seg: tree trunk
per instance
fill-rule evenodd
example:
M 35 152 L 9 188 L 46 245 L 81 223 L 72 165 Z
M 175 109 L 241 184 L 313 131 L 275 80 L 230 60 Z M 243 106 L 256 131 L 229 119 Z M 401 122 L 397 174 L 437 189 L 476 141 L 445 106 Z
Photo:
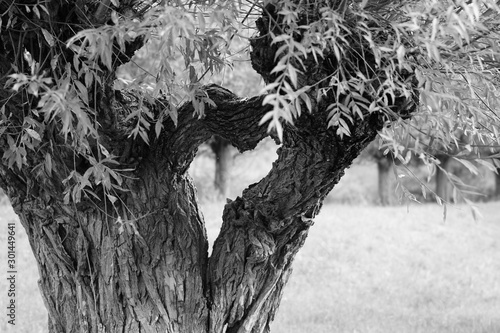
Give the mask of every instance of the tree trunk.
M 447 170 L 450 159 L 448 156 L 437 156 L 440 161 L 440 167 L 436 167 L 436 177 L 435 175 L 436 182 L 436 195 L 440 198 L 446 202 L 450 202 L 451 197 L 450 184 L 448 178 L 443 170 Z
M 225 198 L 227 197 L 230 184 L 230 175 L 231 167 L 233 162 L 232 155 L 232 145 L 227 141 L 217 136 L 213 138 L 210 144 L 211 148 L 215 155 L 215 165 L 214 186 L 218 196 L 221 198 Z
M 31 246 L 37 261 L 41 278 L 39 284 L 49 316 L 49 332 L 206 332 L 208 309 L 205 294 L 207 251 L 206 233 L 197 207 L 192 184 L 186 176 L 172 179 L 166 174 L 148 170 L 133 193 L 123 197 L 126 208 L 117 212 L 101 207 L 67 205 L 52 198 L 49 202 L 35 198 L 22 202 L 14 201 L 14 207 L 29 236 Z
M 199 145 L 215 134 L 241 151 L 251 150 L 270 133 L 259 123 L 272 106 L 263 105 L 265 95 L 242 100 L 226 89 L 213 85 L 204 87 L 203 93 L 209 98 L 203 116 L 195 115 L 192 103 L 179 106 L 175 125 L 170 118 L 162 118 L 168 101 L 147 99 L 133 91 L 114 91 L 112 67 L 101 71 L 85 101 L 86 110 L 76 108 L 68 111 L 79 113 L 68 121 L 52 120 L 32 111 L 39 101 L 23 87 L 17 91 L 0 90 L 3 115 L 12 124 L 0 138 L 0 153 L 8 155 L 25 121 L 41 125 L 37 143 L 26 132 L 25 141 L 35 145 L 18 165 L 0 164 L 0 186 L 6 191 L 28 235 L 40 272 L 39 285 L 49 311 L 49 332 L 84 332 L 253 333 L 268 332 L 290 273 L 294 256 L 302 245 L 324 198 L 343 175 L 344 171 L 376 135 L 388 118 L 377 112 L 368 113 L 349 124 L 349 136 L 338 136 L 336 127 L 328 127 L 330 108 L 340 96 L 329 83 L 329 77 L 338 69 L 333 52 L 317 60 L 311 55 L 304 55 L 300 61 L 307 69 L 297 75 L 297 86 L 312 88 L 307 93 L 314 109 L 294 119 L 294 125 L 284 124 L 284 132 L 277 159 L 268 175 L 225 206 L 221 230 L 209 259 L 204 222 L 197 205 L 195 192 L 187 171 Z M 69 48 L 54 62 L 47 60 L 55 51 L 43 30 L 33 23 L 28 30 L 19 24 L 0 37 L 0 83 L 3 87 L 13 64 L 23 69 L 23 47 L 36 59 L 43 59 L 44 70 L 63 73 L 73 86 L 83 86 L 74 72 L 73 51 Z M 268 83 L 272 81 L 278 45 L 271 40 L 270 28 L 275 35 L 283 33 L 276 21 L 279 8 L 269 5 L 257 23 L 261 37 L 252 40 L 252 64 Z M 77 10 L 68 10 L 65 3 L 50 0 L 50 17 L 62 37 L 74 36 L 76 28 L 95 27 L 86 21 L 94 7 L 76 1 Z M 349 63 L 359 63 L 367 80 L 385 75 L 378 66 L 367 42 L 355 37 L 351 41 L 359 50 L 347 54 Z M 130 135 L 130 115 L 145 109 L 152 119 L 163 119 L 161 132 L 149 131 L 145 134 L 148 144 Z M 402 96 L 391 99 L 391 116 L 409 117 L 418 104 L 417 95 L 407 98 Z M 75 126 L 70 136 L 63 126 L 81 125 L 79 118 L 92 114 L 88 122 L 96 133 L 89 134 Z M 114 54 L 109 66 L 118 66 L 122 58 L 129 59 L 140 44 Z M 321 17 L 320 5 L 307 7 L 306 23 Z M 113 163 L 95 159 L 99 154 L 119 157 L 120 169 L 113 169 Z M 106 188 L 103 183 L 114 180 L 120 184 Z M 16 6 L 16 13 L 26 10 L 27 6 Z M 366 94 L 366 98 L 377 100 L 382 97 Z M 23 12 L 17 16 L 21 20 L 28 14 Z M 109 6 L 99 5 L 99 12 Z
M 495 178 L 495 192 L 494 197 L 498 199 L 500 199 L 500 168 L 497 168 L 497 173 L 494 174 Z
M 170 332 L 174 333 L 211 332 L 268 332 L 290 273 L 294 256 L 302 245 L 326 194 L 331 190 L 360 151 L 374 138 L 381 123 L 375 114 L 353 128 L 351 137 L 339 141 L 333 130 L 323 131 L 325 120 L 306 114 L 298 120 L 295 127 L 287 126 L 282 147 L 270 173 L 258 183 L 247 188 L 240 197 L 225 206 L 221 233 L 215 243 L 212 256 L 208 260 L 206 234 L 191 181 L 185 173 L 197 145 L 206 140 L 210 128 L 242 150 L 253 148 L 267 134 L 262 127 L 252 126 L 253 130 L 243 135 L 241 129 L 224 126 L 225 121 L 232 117 L 250 119 L 257 125 L 263 112 L 262 98 L 230 102 L 226 91 L 213 87 L 209 91 L 211 99 L 218 103 L 218 108 L 210 112 L 199 122 L 179 120 L 185 127 L 160 141 L 171 142 L 167 154 L 156 151 L 164 146 L 153 144 L 134 177 L 127 180 L 126 188 L 131 190 L 120 196 L 120 203 L 112 207 L 106 200 L 67 205 L 51 192 L 54 188 L 33 183 L 16 186 L 14 180 L 2 184 L 6 189 L 26 231 L 39 266 L 41 278 L 39 283 L 49 314 L 49 332 Z M 158 164 L 158 155 L 167 156 L 176 163 Z M 3 180 L 14 177 L 10 170 L 2 168 Z M 180 152 L 174 142 L 183 142 L 186 148 Z M 30 188 L 28 194 L 18 190 Z
M 377 160 L 378 178 L 378 191 L 380 203 L 383 206 L 388 206 L 393 205 L 394 201 L 393 199 L 394 195 L 393 194 L 394 190 L 393 186 L 391 171 L 392 162 L 387 157 L 383 157 Z

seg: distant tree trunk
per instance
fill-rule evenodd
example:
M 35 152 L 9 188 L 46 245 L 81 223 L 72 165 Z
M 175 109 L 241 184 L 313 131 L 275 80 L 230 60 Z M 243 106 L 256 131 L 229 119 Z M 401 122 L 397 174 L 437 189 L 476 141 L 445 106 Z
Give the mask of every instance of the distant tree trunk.
M 391 205 L 394 203 L 393 185 L 391 171 L 392 161 L 388 158 L 385 155 L 377 159 L 378 179 L 378 191 L 380 203 L 382 206 L 386 206 Z
M 498 199 L 500 199 L 500 168 L 497 168 L 497 172 L 499 173 L 495 173 L 495 192 L 494 197 Z
M 436 195 L 440 197 L 443 201 L 449 202 L 451 198 L 450 188 L 450 184 L 448 178 L 442 169 L 448 171 L 448 167 L 450 159 L 449 156 L 441 155 L 437 157 L 441 163 L 440 164 L 441 168 L 437 168 L 435 177 L 436 181 Z
M 230 175 L 231 167 L 233 162 L 232 157 L 232 147 L 229 141 L 223 139 L 217 136 L 215 136 L 211 141 L 210 145 L 215 155 L 215 165 L 214 186 L 216 190 L 219 197 L 223 198 L 227 197 L 230 184 Z

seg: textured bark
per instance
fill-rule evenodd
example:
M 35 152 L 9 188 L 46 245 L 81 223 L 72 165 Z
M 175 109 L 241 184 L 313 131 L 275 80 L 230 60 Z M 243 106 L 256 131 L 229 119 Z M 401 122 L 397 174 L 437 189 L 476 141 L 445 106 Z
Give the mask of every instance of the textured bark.
M 223 224 L 221 232 L 215 243 L 212 257 L 209 261 L 209 282 L 212 301 L 210 317 L 210 330 L 216 332 L 221 331 L 224 325 L 228 325 L 227 332 L 267 332 L 273 319 L 281 297 L 281 293 L 291 271 L 291 264 L 296 253 L 303 244 L 308 230 L 326 195 L 338 181 L 352 161 L 367 144 L 375 137 L 378 126 L 376 117 L 364 122 L 354 129 L 352 138 L 340 141 L 332 130 L 325 130 L 324 121 L 319 118 L 303 117 L 297 127 L 287 129 L 282 147 L 278 150 L 278 158 L 269 174 L 258 183 L 251 186 L 240 197 L 226 205 L 223 216 Z
M 208 332 L 211 298 L 207 287 L 208 243 L 202 218 L 197 206 L 194 188 L 185 170 L 196 151 L 197 146 L 225 127 L 225 122 L 236 122 L 230 131 L 221 134 L 242 150 L 253 148 L 268 133 L 257 125 L 267 108 L 262 107 L 262 98 L 240 100 L 224 89 L 214 86 L 206 88 L 211 98 L 220 103 L 217 109 L 208 110 L 205 119 L 199 120 L 194 116 L 192 105 L 188 104 L 179 110 L 179 126 L 175 127 L 169 122 L 165 123 L 166 131 L 145 150 L 132 150 L 131 154 L 141 161 L 124 186 L 130 191 L 121 194 L 119 203 L 113 209 L 109 202 L 86 200 L 77 205 L 64 205 L 62 188 L 53 187 L 51 182 L 39 187 L 31 174 L 17 175 L 4 164 L 1 168 L 1 184 L 11 199 L 13 206 L 28 234 L 32 248 L 38 263 L 41 277 L 39 283 L 49 314 L 49 331 L 57 332 Z M 118 96 L 112 102 L 116 107 L 123 101 L 130 102 L 131 96 Z M 237 126 L 243 116 L 250 127 L 245 131 Z
M 125 198 L 127 209 L 117 214 L 111 211 L 101 211 L 102 207 L 75 207 L 66 205 L 52 197 L 49 203 L 34 198 L 25 202 L 13 201 L 14 207 L 27 231 L 38 265 L 41 278 L 39 284 L 49 316 L 49 332 L 205 332 L 208 310 L 204 292 L 207 249 L 205 230 L 195 202 L 193 186 L 188 178 L 182 177 L 173 180 L 161 173 L 144 170 L 145 176 L 135 184 L 135 191 Z
M 252 149 L 267 133 L 257 124 L 268 108 L 262 107 L 262 98 L 240 100 L 226 90 L 213 86 L 206 89 L 218 107 L 207 111 L 205 119 L 198 120 L 193 116 L 191 104 L 181 108 L 179 126 L 172 131 L 166 130 L 141 157 L 141 163 L 125 186 L 130 192 L 121 195 L 122 204 L 113 209 L 105 204 L 87 200 L 77 206 L 65 205 L 57 188 L 24 183 L 12 171 L 2 166 L 2 185 L 7 191 L 29 237 L 41 274 L 40 286 L 49 314 L 50 332 L 142 331 L 146 332 L 224 332 L 227 325 L 227 332 L 259 332 L 268 331 L 290 272 L 293 257 L 304 242 L 308 229 L 324 198 L 358 154 L 374 137 L 381 123 L 375 114 L 352 128 L 352 137 L 340 140 L 333 129 L 325 128 L 325 120 L 318 116 L 306 115 L 297 120 L 296 127 L 288 127 L 278 157 L 271 171 L 262 181 L 249 187 L 241 197 L 226 205 L 221 233 L 215 244 L 212 256 L 207 266 L 207 240 L 191 183 L 182 166 L 189 164 L 197 146 L 213 134 L 219 135 L 241 149 Z M 225 122 L 239 124 L 240 116 L 246 119 L 246 130 L 225 126 Z M 176 142 L 184 142 L 183 150 Z M 35 180 L 24 174 L 28 182 Z M 160 155 L 169 158 L 159 160 Z
M 383 156 L 377 159 L 378 181 L 378 193 L 381 206 L 388 206 L 394 204 L 394 190 L 392 178 L 393 177 L 392 170 L 392 161 L 385 156 Z
M 193 186 L 186 172 L 200 144 L 215 134 L 241 151 L 252 149 L 269 133 L 258 123 L 270 108 L 262 105 L 264 96 L 242 100 L 226 89 L 213 85 L 204 88 L 215 106 L 207 105 L 203 118 L 194 115 L 193 107 L 189 102 L 179 108 L 177 125 L 165 118 L 159 137 L 151 130 L 148 146 L 128 136 L 126 115 L 144 106 L 154 115 L 159 115 L 168 101 L 145 101 L 132 92 L 113 91 L 113 73 L 102 72 L 102 81 L 88 101 L 99 132 L 99 143 L 94 137 L 86 142 L 89 151 L 97 152 L 100 144 L 119 159 L 124 175 L 123 191 L 117 192 L 114 204 L 99 187 L 76 204 L 65 204 L 63 199 L 66 194 L 63 180 L 74 173 L 83 174 L 90 168 L 89 162 L 67 143 L 59 123 L 51 122 L 44 130 L 42 144 L 30 154 L 21 169 L 0 165 L 0 185 L 8 195 L 27 232 L 41 275 L 40 286 L 49 314 L 49 332 L 169 332 L 173 333 L 268 332 L 290 273 L 294 256 L 302 245 L 325 196 L 339 180 L 352 161 L 375 136 L 387 118 L 377 113 L 367 114 L 350 125 L 351 136 L 337 137 L 335 128 L 328 128 L 328 106 L 336 99 L 335 86 L 328 87 L 328 77 L 337 69 L 332 55 L 325 54 L 317 64 L 313 58 L 302 59 L 308 70 L 298 76 L 299 85 L 309 85 L 313 111 L 296 118 L 294 126 L 286 125 L 281 148 L 269 174 L 224 207 L 222 228 L 209 259 L 207 253 L 207 238 Z M 48 27 L 45 21 L 30 30 L 19 29 L 2 34 L 0 40 L 0 84 L 4 86 L 11 62 L 23 69 L 22 48 L 26 48 L 35 59 L 49 59 L 55 50 L 47 44 L 39 27 Z M 78 29 L 92 27 L 91 21 L 104 22 L 106 17 L 100 5 L 78 1 L 68 4 L 53 0 L 46 4 L 51 8 L 50 17 L 44 19 L 58 25 L 59 38 L 69 38 Z M 270 43 L 269 29 L 280 32 L 278 8 L 268 7 L 257 25 L 261 36 L 253 40 L 252 64 L 268 83 L 273 80 L 272 70 L 278 45 Z M 0 90 L 0 99 L 5 102 L 5 113 L 14 126 L 22 129 L 25 115 L 38 104 L 36 98 L 26 101 L 26 94 Z M 393 114 L 406 117 L 415 109 L 416 101 L 396 96 L 392 108 Z M 361 45 L 348 56 L 372 65 L 362 68 L 376 68 L 368 44 Z M 112 61 L 116 67 L 140 46 L 141 41 L 133 41 L 124 54 L 119 52 Z M 309 5 L 305 24 L 319 17 L 319 5 Z M 71 67 L 73 51 L 65 49 L 58 65 Z M 52 156 L 53 172 L 46 172 L 41 168 L 47 155 Z M 317 89 L 327 87 L 331 92 L 316 100 Z M 369 79 L 384 74 L 368 69 L 364 74 Z M 1 136 L 0 153 L 7 151 L 8 140 Z M 2 12 L 10 8 L 10 2 L 0 3 Z M 50 73 L 50 60 L 43 64 Z

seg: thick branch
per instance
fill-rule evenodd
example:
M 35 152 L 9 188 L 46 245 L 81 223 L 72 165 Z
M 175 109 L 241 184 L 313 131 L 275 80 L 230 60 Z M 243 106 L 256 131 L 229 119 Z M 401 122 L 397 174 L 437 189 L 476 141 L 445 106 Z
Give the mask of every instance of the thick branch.
M 272 320 L 279 301 L 279 296 L 290 272 L 294 255 L 302 245 L 312 220 L 319 210 L 326 195 L 340 179 L 346 169 L 360 152 L 375 136 L 382 124 L 376 115 L 358 123 L 352 132 L 352 136 L 343 140 L 336 136 L 334 129 L 327 129 L 325 119 L 317 116 L 306 115 L 298 120 L 295 127 L 289 127 L 285 133 L 283 146 L 279 151 L 279 156 L 270 173 L 258 183 L 249 187 L 241 197 L 225 206 L 222 230 L 214 246 L 213 254 L 209 262 L 209 272 L 212 302 L 211 317 L 211 332 L 219 332 L 224 325 L 228 324 L 228 332 L 263 332 Z M 258 317 L 254 316 L 256 308 L 263 309 Z
M 203 117 L 198 119 L 194 112 L 192 104 L 188 103 L 181 107 L 178 112 L 179 116 L 178 125 L 174 126 L 170 119 L 165 122 L 165 129 L 155 143 L 153 148 L 156 159 L 166 155 L 168 164 L 177 171 L 182 173 L 187 169 L 195 154 L 199 145 L 208 139 L 213 135 L 217 135 L 231 142 L 231 144 L 241 151 L 251 150 L 268 134 L 265 126 L 259 126 L 260 121 L 265 113 L 270 110 L 269 106 L 262 106 L 263 96 L 258 96 L 248 99 L 239 98 L 228 90 L 216 85 L 206 86 L 206 91 L 209 97 L 217 105 L 207 109 Z
M 380 113 L 368 113 L 361 119 L 356 117 L 350 129 L 351 136 L 342 138 L 336 135 L 336 128 L 328 128 L 329 105 L 338 102 L 337 86 L 327 80 L 340 66 L 335 55 L 325 53 L 319 62 L 311 57 L 300 60 L 306 67 L 298 77 L 299 86 L 309 85 L 314 87 L 309 93 L 314 103 L 310 114 L 304 114 L 295 121 L 295 126 L 285 126 L 283 145 L 278 152 L 278 158 L 269 174 L 259 182 L 246 189 L 242 196 L 227 204 L 224 210 L 222 230 L 214 245 L 213 254 L 209 260 L 210 312 L 210 332 L 220 332 L 227 324 L 227 332 L 267 332 L 279 304 L 281 293 L 291 271 L 291 265 L 294 257 L 306 238 L 307 232 L 325 197 L 343 175 L 344 171 L 368 144 L 372 141 L 387 117 Z M 282 23 L 277 3 L 268 5 L 257 25 L 261 35 L 252 40 L 252 65 L 267 83 L 277 79 L 272 71 L 277 62 L 276 51 L 280 44 L 272 42 L 270 30 L 278 36 L 286 24 Z M 345 70 L 351 70 L 353 75 L 359 70 L 376 85 L 384 73 L 378 69 L 368 46 L 359 42 L 352 45 L 353 49 L 358 48 L 363 51 L 348 53 L 350 64 L 369 64 L 364 67 L 355 68 L 343 64 Z M 390 108 L 394 116 L 407 116 L 416 108 L 416 98 L 396 97 Z M 330 92 L 317 101 L 315 91 L 326 87 Z M 303 18 L 308 23 L 321 17 L 318 4 L 317 14 Z M 368 100 L 376 100 L 378 96 L 365 95 Z M 300 8 L 309 14 L 311 8 Z M 300 41 L 299 31 L 293 37 Z

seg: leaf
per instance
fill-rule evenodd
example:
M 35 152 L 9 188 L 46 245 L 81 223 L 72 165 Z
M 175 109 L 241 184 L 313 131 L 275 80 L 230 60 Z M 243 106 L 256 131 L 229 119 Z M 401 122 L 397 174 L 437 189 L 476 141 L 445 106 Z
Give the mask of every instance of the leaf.
M 427 191 L 426 187 L 422 184 L 421 185 L 421 192 L 424 199 L 427 199 Z
M 443 206 L 443 224 L 446 223 L 447 213 L 447 206 L 445 203 Z
M 189 78 L 191 83 L 196 83 L 198 81 L 195 69 L 194 67 L 190 65 L 189 68 Z
M 305 103 L 308 111 L 311 112 L 312 112 L 312 105 L 311 101 L 309 97 L 310 96 L 305 93 L 299 95 Z
M 142 139 L 145 143 L 149 145 L 149 140 L 147 132 L 145 131 L 141 128 L 139 131 L 139 134 Z
M 47 153 L 46 155 L 45 153 L 44 165 L 46 173 L 50 176 L 52 175 L 52 160 L 51 155 Z
M 272 119 L 274 120 L 270 123 L 273 124 L 276 130 L 277 134 L 278 137 L 281 142 L 283 141 L 283 128 L 279 120 L 277 119 Z
M 41 137 L 40 137 L 39 133 L 32 129 L 27 128 L 26 131 L 28 134 L 30 136 L 35 139 L 39 141 L 41 141 Z
M 85 85 L 86 87 L 90 87 L 93 81 L 94 74 L 93 76 L 92 72 L 88 71 L 85 74 Z
M 496 173 L 497 172 L 497 168 L 493 163 L 493 162 L 486 160 L 478 159 L 474 160 L 479 164 L 483 165 L 491 171 Z
M 177 109 L 171 106 L 168 111 L 168 113 L 173 122 L 175 126 L 176 128 L 178 124 L 178 114 Z
M 118 198 L 112 195 L 108 194 L 107 193 L 107 197 L 112 204 L 114 204 L 117 200 Z
M 42 28 L 42 33 L 49 46 L 52 47 L 55 45 L 55 40 L 51 33 L 46 30 L 47 29 Z
M 103 145 L 99 143 L 99 145 L 98 143 L 101 152 L 107 159 L 111 158 L 111 156 L 109 152 Z
M 156 138 L 158 138 L 160 134 L 163 127 L 162 120 L 163 122 L 163 116 L 162 114 L 156 122 L 155 125 L 155 130 Z
M 292 38 L 293 37 L 287 34 L 283 34 L 273 37 L 272 42 L 272 44 L 275 44 L 283 41 L 288 40 Z
M 39 4 L 38 6 L 44 11 L 48 14 L 46 15 L 50 15 L 49 11 L 48 10 L 45 6 L 46 5 Z
M 482 214 L 480 212 L 477 206 L 472 205 L 470 206 L 472 215 L 475 222 L 478 222 L 479 219 L 483 218 Z
M 259 123 L 259 126 L 263 125 L 265 123 L 271 119 L 274 115 L 274 111 L 270 111 L 266 113 L 262 118 Z
M 283 70 L 287 68 L 287 67 L 288 66 L 283 63 L 279 62 L 272 70 L 271 73 L 282 72 Z M 278 82 L 274 83 L 274 82 L 267 86 L 274 86 L 272 87 L 279 85 L 279 83 Z M 265 90 L 271 90 L 266 86 L 267 89 Z
M 40 19 L 40 14 L 39 10 L 36 5 L 34 6 L 33 7 L 33 11 L 38 19 Z M 42 29 L 43 31 L 43 28 Z
M 89 102 L 88 95 L 88 91 L 85 85 L 79 81 L 75 80 L 76 81 L 73 81 L 78 91 L 78 95 L 87 106 Z
M 351 133 L 348 125 L 343 118 L 339 118 L 339 129 L 343 128 L 341 132 L 347 135 L 347 136 L 351 136 Z
M 477 167 L 473 164 L 467 160 L 461 159 L 455 157 L 453 158 L 462 164 L 474 175 L 478 175 L 479 173 Z
M 199 28 L 202 33 L 205 32 L 205 25 L 206 27 L 204 15 L 203 13 L 198 13 L 197 17 L 198 19 L 198 24 Z

